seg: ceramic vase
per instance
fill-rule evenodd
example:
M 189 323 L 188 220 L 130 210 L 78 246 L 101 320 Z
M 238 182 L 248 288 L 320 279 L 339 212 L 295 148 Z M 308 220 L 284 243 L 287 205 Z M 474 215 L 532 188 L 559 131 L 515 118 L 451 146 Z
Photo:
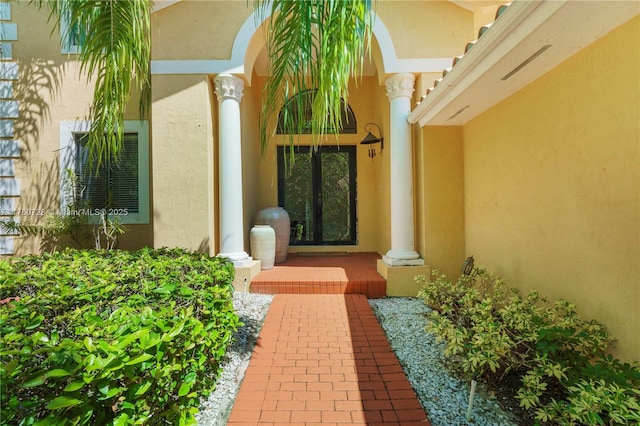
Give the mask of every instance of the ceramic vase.
M 276 249 L 276 235 L 274 229 L 269 225 L 255 225 L 250 232 L 250 244 L 252 257 L 255 259 L 261 260 L 261 269 L 271 269 L 274 265 Z
M 275 263 L 281 263 L 286 261 L 290 235 L 290 219 L 288 213 L 281 207 L 264 208 L 258 212 L 255 222 L 256 224 L 269 225 L 275 230 L 276 238 L 276 246 Z

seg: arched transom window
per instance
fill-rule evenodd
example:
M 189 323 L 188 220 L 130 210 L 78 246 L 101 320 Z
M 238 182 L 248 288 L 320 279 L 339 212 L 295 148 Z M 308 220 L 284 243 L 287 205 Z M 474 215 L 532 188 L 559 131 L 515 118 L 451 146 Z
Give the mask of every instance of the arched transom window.
M 279 113 L 277 131 L 278 134 L 312 134 L 312 108 L 313 100 L 316 90 L 307 90 L 301 92 L 289 99 Z M 342 118 L 341 116 L 342 128 L 337 132 L 329 129 L 325 129 L 329 133 L 353 134 L 357 133 L 356 121 L 355 116 L 350 106 L 342 100 Z M 303 108 L 302 117 L 298 112 L 299 108 L 293 108 L 301 104 Z

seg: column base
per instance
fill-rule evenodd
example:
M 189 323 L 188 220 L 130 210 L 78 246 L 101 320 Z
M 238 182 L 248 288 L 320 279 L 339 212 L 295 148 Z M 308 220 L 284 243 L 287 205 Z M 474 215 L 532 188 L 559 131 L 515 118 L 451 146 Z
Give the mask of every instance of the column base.
M 377 272 L 384 277 L 386 281 L 386 295 L 390 297 L 416 297 L 422 286 L 415 281 L 416 275 L 424 275 L 429 276 L 431 268 L 427 265 L 391 267 L 380 258 L 377 262 Z
M 233 263 L 237 267 L 243 267 L 249 265 L 253 259 L 246 252 L 242 251 L 243 252 L 224 253 L 220 253 L 217 255 L 227 259 Z
M 414 251 L 409 251 L 389 250 L 386 255 L 382 255 L 382 259 L 388 266 L 422 266 L 425 264 L 424 259 L 421 259 L 418 253 Z
M 252 280 L 257 274 L 261 272 L 261 260 L 253 260 L 249 262 L 248 261 L 248 265 L 242 266 L 235 266 L 235 274 L 233 284 L 235 291 L 240 292 L 250 292 L 250 288 Z

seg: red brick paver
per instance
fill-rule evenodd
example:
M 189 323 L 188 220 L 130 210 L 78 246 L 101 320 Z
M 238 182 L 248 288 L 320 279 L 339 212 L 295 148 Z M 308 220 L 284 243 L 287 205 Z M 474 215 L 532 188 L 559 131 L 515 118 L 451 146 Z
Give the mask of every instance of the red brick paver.
M 416 397 L 365 296 L 357 294 L 321 294 L 315 295 L 279 294 L 274 297 L 228 422 L 229 425 L 321 425 L 325 426 L 351 424 L 372 426 L 377 424 L 410 426 L 414 425 L 429 426 L 427 417 Z
M 386 296 L 386 281 L 377 271 L 377 261 L 381 256 L 376 253 L 358 253 L 330 254 L 311 256 L 312 255 L 289 254 L 286 261 L 280 264 L 276 264 L 272 269 L 263 270 L 251 281 L 251 292 L 271 294 L 363 294 L 370 298 L 378 298 Z

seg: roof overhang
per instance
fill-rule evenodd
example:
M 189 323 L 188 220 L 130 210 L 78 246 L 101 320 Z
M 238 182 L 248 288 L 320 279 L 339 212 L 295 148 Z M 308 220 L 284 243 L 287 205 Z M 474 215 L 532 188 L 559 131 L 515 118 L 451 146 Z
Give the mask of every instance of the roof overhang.
M 514 1 L 509 7 L 420 104 L 413 110 L 408 119 L 411 124 L 448 126 L 464 124 L 489 108 L 518 91 L 579 51 L 640 13 L 640 1 L 594 1 L 554 0 L 550 1 Z

